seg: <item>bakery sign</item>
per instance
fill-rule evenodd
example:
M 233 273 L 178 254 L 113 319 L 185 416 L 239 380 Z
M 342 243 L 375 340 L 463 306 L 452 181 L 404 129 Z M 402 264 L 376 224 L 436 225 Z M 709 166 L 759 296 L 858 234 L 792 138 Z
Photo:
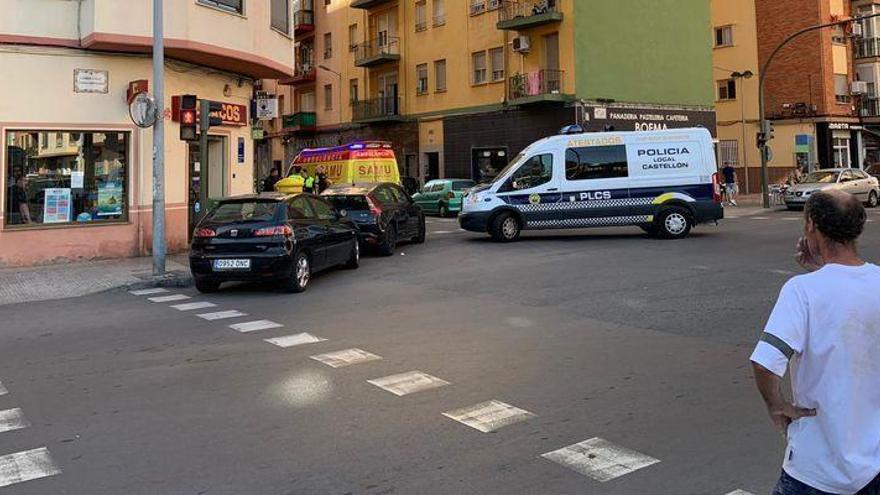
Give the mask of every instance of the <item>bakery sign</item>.
M 235 103 L 221 102 L 216 102 L 220 104 L 220 110 L 212 112 L 212 116 L 221 119 L 224 126 L 244 126 L 248 125 L 247 116 L 247 106 Z M 180 117 L 180 96 L 172 96 L 172 121 L 179 122 Z M 198 110 L 201 105 L 196 106 L 198 119 Z
M 698 110 L 684 110 L 651 108 L 599 107 L 594 107 L 592 113 L 593 121 L 598 125 L 610 125 L 619 131 L 648 131 L 702 126 L 711 129 L 715 127 L 714 112 Z M 587 116 L 591 112 L 587 108 Z

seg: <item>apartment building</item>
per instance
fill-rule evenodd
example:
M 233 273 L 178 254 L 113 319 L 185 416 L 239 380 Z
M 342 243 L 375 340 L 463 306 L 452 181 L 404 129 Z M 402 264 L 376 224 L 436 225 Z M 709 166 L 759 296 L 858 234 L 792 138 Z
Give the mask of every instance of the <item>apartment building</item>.
M 861 22 L 862 30 L 861 37 L 854 41 L 854 57 L 856 85 L 860 95 L 858 108 L 862 127 L 863 157 L 862 165 L 875 165 L 880 164 L 880 94 L 878 86 L 880 79 L 880 22 L 876 17 Z M 857 16 L 863 16 L 880 13 L 880 2 L 873 0 L 854 0 L 851 5 L 852 15 Z
M 274 160 L 288 161 L 303 147 L 334 145 L 357 139 L 384 139 L 393 142 L 403 174 L 423 181 L 441 177 L 489 179 L 531 141 L 556 133 L 564 124 L 581 123 L 590 130 L 667 128 L 701 125 L 714 130 L 709 7 L 701 0 L 632 0 L 624 3 L 571 0 L 298 0 L 295 9 L 295 35 L 298 55 L 296 77 L 278 81 L 278 91 L 286 100 L 285 116 L 268 130 Z
M 0 267 L 148 254 L 152 239 L 152 130 L 135 127 L 129 113 L 129 96 L 138 89 L 152 91 L 152 0 L 0 0 L 0 65 L 5 71 L 0 83 L 0 139 L 3 146 L 0 163 Z M 198 209 L 198 187 L 207 187 L 211 198 L 253 191 L 254 181 L 250 107 L 254 80 L 293 77 L 294 45 L 289 0 L 246 1 L 240 0 L 176 0 L 165 2 L 166 79 L 164 100 L 166 232 L 170 252 L 184 250 Z M 209 163 L 199 163 L 198 143 L 180 141 L 174 95 L 190 94 L 223 103 L 222 124 L 209 131 Z M 210 170 L 208 184 L 199 181 L 202 170 Z

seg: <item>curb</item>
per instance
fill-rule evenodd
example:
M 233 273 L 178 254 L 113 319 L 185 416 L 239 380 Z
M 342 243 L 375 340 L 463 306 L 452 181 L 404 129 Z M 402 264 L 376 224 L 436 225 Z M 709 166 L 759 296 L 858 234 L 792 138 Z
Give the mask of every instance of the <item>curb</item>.
M 125 284 L 120 287 L 126 290 L 136 290 L 149 288 L 170 287 L 176 287 L 181 288 L 193 286 L 193 278 L 191 274 L 188 270 L 173 270 L 161 276 L 154 276 L 150 273 L 134 275 L 141 281 Z

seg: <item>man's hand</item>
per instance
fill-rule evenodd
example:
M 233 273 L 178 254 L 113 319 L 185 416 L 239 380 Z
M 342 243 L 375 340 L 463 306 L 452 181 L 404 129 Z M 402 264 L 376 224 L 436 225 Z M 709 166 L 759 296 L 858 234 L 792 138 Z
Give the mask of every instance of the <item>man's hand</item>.
M 824 261 L 815 254 L 811 252 L 806 238 L 802 237 L 797 241 L 795 259 L 799 265 L 811 272 L 820 269 L 824 265 Z
M 787 402 L 782 402 L 780 405 L 768 406 L 768 412 L 774 425 L 784 433 L 786 429 L 793 421 L 805 417 L 813 417 L 817 414 L 816 409 L 801 408 Z

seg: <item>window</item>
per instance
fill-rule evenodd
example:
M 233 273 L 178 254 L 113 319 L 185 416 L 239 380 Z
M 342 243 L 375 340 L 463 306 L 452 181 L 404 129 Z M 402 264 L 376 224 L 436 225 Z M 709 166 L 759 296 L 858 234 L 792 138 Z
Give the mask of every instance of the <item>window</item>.
M 427 5 L 425 0 L 421 0 L 415 3 L 415 16 L 416 20 L 415 29 L 417 32 L 427 30 Z
M 844 104 L 850 103 L 851 99 L 848 86 L 849 84 L 847 74 L 834 74 L 835 91 L 835 95 L 837 103 Z
M 721 140 L 719 143 L 719 149 L 722 167 L 723 165 L 730 164 L 734 166 L 739 166 L 739 158 L 738 154 L 739 150 L 739 142 L 735 140 Z
M 487 10 L 496 10 L 500 8 L 501 0 L 487 0 Z
M 5 134 L 7 186 L 5 220 L 6 226 L 103 223 L 126 220 L 128 214 L 129 132 L 79 132 L 61 131 L 60 146 L 49 148 L 46 132 L 10 131 Z
M 850 167 L 850 138 L 835 137 L 832 139 L 833 157 L 833 162 L 835 167 L 840 168 L 845 168 Z
M 333 51 L 332 46 L 332 33 L 328 33 L 323 34 L 324 51 L 323 53 L 324 59 L 328 59 L 332 58 Z
M 316 108 L 316 96 L 314 91 L 308 91 L 310 92 L 300 93 L 299 96 L 299 111 L 304 112 L 314 112 Z
M 439 92 L 446 91 L 446 59 L 440 60 L 434 62 L 435 76 L 435 90 Z
M 504 65 L 504 52 L 502 47 L 490 49 L 489 53 L 491 65 L 492 77 L 492 82 L 503 81 L 505 76 Z
M 389 186 L 392 193 L 394 197 L 396 202 L 401 205 L 405 205 L 409 203 L 409 198 L 407 194 L 403 191 L 397 187 L 393 186 Z
M 315 214 L 306 196 L 298 196 L 289 201 L 288 206 L 288 218 L 291 220 L 299 220 L 314 219 L 316 215 Z
M 453 181 L 451 187 L 453 191 L 465 191 L 475 186 L 476 185 L 474 181 L 467 180 L 465 181 Z
M 271 0 L 271 27 L 286 34 L 290 34 L 290 21 L 289 0 Z
M 486 52 L 482 51 L 480 52 L 476 52 L 472 54 L 473 77 L 472 82 L 474 84 L 482 84 L 486 82 L 487 73 L 486 62 Z
M 445 0 L 433 0 L 433 26 L 440 26 L 445 25 L 446 21 L 445 10 Z
M 733 26 L 723 26 L 715 28 L 715 47 L 725 47 L 733 45 Z
M 542 154 L 530 158 L 518 168 L 498 192 L 529 189 L 549 182 L 552 178 L 552 154 Z
M 419 64 L 416 68 L 417 76 L 417 86 L 416 91 L 418 95 L 424 95 L 428 93 L 428 64 Z
M 332 84 L 325 84 L 324 87 L 324 110 L 332 110 L 333 106 L 333 89 Z
M 349 44 L 349 51 L 354 52 L 358 44 L 358 28 L 357 24 L 350 25 L 348 30 Z
M 843 45 L 847 44 L 846 34 L 842 26 L 838 25 L 832 27 L 832 43 L 839 44 L 843 44 Z
M 383 205 L 392 205 L 395 203 L 395 199 L 391 191 L 388 187 L 379 187 L 373 192 L 373 196 Z
M 628 177 L 628 170 L 626 148 L 623 144 L 612 146 L 603 146 L 572 148 L 566 149 L 566 179 L 572 181 Z
M 328 203 L 321 199 L 315 198 L 310 198 L 310 203 L 316 215 L 319 220 L 332 220 L 336 219 L 336 215 L 332 206 Z
M 354 103 L 359 101 L 359 94 L 358 96 L 359 84 L 358 79 L 351 79 L 350 82 L 349 92 L 350 94 L 350 103 Z
M 482 13 L 486 11 L 486 0 L 471 0 L 470 5 L 470 15 L 476 15 Z
M 243 0 L 198 0 L 198 3 L 201 4 L 219 8 L 219 9 L 239 14 L 243 14 Z
M 213 210 L 209 214 L 207 219 L 212 222 L 221 223 L 229 223 L 249 221 L 258 222 L 271 222 L 275 217 L 276 211 L 278 203 L 274 201 L 231 201 L 221 203 Z
M 718 91 L 718 100 L 722 101 L 727 100 L 736 100 L 736 83 L 735 79 L 727 79 L 729 80 L 717 81 Z

